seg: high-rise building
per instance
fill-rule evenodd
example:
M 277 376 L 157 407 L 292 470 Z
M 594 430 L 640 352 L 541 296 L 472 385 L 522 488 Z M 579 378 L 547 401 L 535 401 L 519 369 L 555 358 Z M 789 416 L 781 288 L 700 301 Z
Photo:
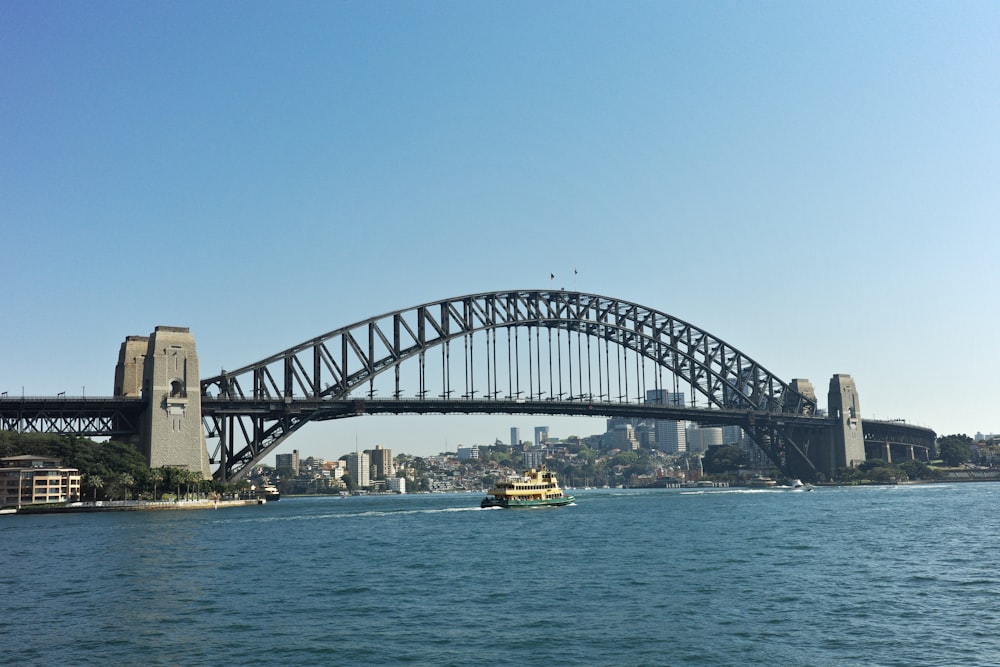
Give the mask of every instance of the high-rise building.
M 510 432 L 510 443 L 511 447 L 517 447 L 520 443 L 520 429 L 517 427 L 511 427 Z
M 370 460 L 368 454 L 364 452 L 349 454 L 347 458 L 347 471 L 360 489 L 371 485 L 370 472 Z
M 668 453 L 682 453 L 687 450 L 685 421 L 664 421 L 657 425 L 657 437 L 658 449 L 663 452 Z
M 655 438 L 656 448 L 665 453 L 680 453 L 686 451 L 686 422 L 673 420 L 655 420 Z M 646 391 L 646 403 L 658 405 L 664 405 L 684 407 L 684 392 L 669 392 L 664 389 L 654 389 Z
M 392 450 L 384 448 L 380 445 L 376 445 L 375 450 L 366 450 L 365 452 L 369 457 L 372 474 L 375 479 L 388 479 L 394 477 L 395 473 L 392 454 Z
M 546 443 L 548 439 L 548 430 L 549 430 L 547 426 L 538 426 L 534 428 L 534 443 L 536 447 L 538 447 Z
M 667 405 L 668 393 L 666 389 L 654 389 L 646 391 L 646 403 L 658 405 Z
M 697 453 L 705 452 L 711 446 L 719 446 L 723 445 L 723 429 L 719 427 L 699 427 L 691 423 L 686 430 L 686 443 L 687 451 Z
M 292 454 L 278 454 L 275 456 L 276 468 L 280 469 L 285 468 L 290 468 L 293 470 L 293 474 L 297 475 L 300 471 L 299 450 L 293 450 Z
M 723 443 L 721 444 L 728 445 L 741 444 L 744 439 L 744 435 L 742 427 L 735 425 L 727 425 L 722 427 L 723 433 Z
M 631 423 L 623 423 L 617 425 L 612 432 L 612 448 L 624 451 L 632 451 L 639 448 L 639 443 L 635 435 L 635 430 Z

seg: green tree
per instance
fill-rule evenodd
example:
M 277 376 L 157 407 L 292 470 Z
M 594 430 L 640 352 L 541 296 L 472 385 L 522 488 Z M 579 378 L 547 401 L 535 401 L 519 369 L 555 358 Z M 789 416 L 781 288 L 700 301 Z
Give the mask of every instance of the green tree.
M 147 481 L 152 484 L 153 489 L 152 494 L 154 501 L 159 499 L 157 495 L 157 486 L 164 481 L 164 471 L 160 468 L 150 470 L 147 476 Z
M 634 451 L 626 451 L 624 452 L 620 452 L 611 459 L 611 465 L 617 465 L 628 466 L 637 463 L 640 459 L 640 455 Z
M 877 458 L 871 458 L 873 459 L 868 459 L 859 465 L 858 464 L 858 469 L 864 472 L 877 468 L 885 467 L 889 464 L 883 459 Z
M 955 435 L 945 436 L 938 438 L 937 443 L 939 454 L 944 464 L 948 466 L 957 466 L 970 460 L 972 453 L 973 439 L 963 434 Z
M 865 474 L 865 477 L 872 482 L 881 483 L 887 483 L 896 479 L 895 470 L 889 466 L 880 466 L 869 469 Z
M 357 489 L 357 483 L 353 477 L 350 473 L 345 472 L 342 476 L 341 480 L 346 486 L 349 492 L 352 492 Z
M 835 480 L 841 483 L 856 483 L 862 479 L 862 473 L 859 468 L 851 467 L 843 467 L 845 468 L 840 468 L 834 476 Z
M 93 502 L 96 502 L 97 489 L 104 487 L 104 480 L 99 475 L 91 474 L 84 475 L 84 484 L 92 489 L 93 498 Z
M 914 460 L 906 460 L 899 464 L 899 468 L 906 474 L 908 478 L 912 480 L 929 479 L 933 477 L 930 467 L 922 461 Z
M 721 474 L 740 467 L 745 464 L 745 457 L 742 448 L 737 445 L 731 445 L 720 447 L 710 447 L 704 456 L 702 464 L 705 472 L 711 474 Z
M 190 483 L 188 471 L 184 469 L 173 467 L 163 467 L 165 478 L 165 486 L 176 489 L 176 497 L 178 500 L 182 498 L 181 488 L 186 486 Z
M 126 472 L 127 473 L 119 473 L 117 481 L 122 488 L 123 492 L 123 500 L 128 499 L 130 490 L 135 484 L 135 480 L 132 475 Z
M 201 478 L 191 471 L 183 468 L 180 472 L 180 477 L 183 482 L 185 499 L 190 499 L 191 493 L 191 486 L 199 481 Z

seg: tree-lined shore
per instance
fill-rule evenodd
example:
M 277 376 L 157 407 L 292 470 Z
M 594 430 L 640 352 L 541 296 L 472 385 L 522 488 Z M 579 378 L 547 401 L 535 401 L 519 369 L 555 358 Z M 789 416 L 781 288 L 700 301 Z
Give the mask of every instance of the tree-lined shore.
M 250 485 L 245 482 L 229 485 L 201 478 L 197 473 L 174 467 L 150 468 L 143 457 L 133 445 L 116 441 L 98 442 L 82 437 L 32 433 L 25 434 L 0 431 L 0 458 L 22 455 L 44 456 L 60 460 L 62 466 L 79 470 L 82 476 L 80 501 L 172 500 L 238 493 Z

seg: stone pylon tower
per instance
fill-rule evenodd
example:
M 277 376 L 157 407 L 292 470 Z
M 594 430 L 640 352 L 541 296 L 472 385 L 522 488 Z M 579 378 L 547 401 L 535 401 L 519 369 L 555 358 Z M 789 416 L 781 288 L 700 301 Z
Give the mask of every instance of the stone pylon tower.
M 149 336 L 128 336 L 121 346 L 116 371 L 114 389 L 114 396 L 131 397 L 141 397 L 146 355 L 149 341 Z
M 121 346 L 115 380 L 115 396 L 143 396 L 147 404 L 138 446 L 152 468 L 168 466 L 185 469 L 199 474 L 206 479 L 211 477 L 207 450 L 201 418 L 200 383 L 199 367 L 194 338 L 187 327 L 158 326 L 150 337 L 129 336 Z
M 793 451 L 789 452 L 789 467 L 797 475 L 807 479 L 813 469 L 828 479 L 832 478 L 840 468 L 856 467 L 866 460 L 864 433 L 857 387 L 850 375 L 838 374 L 830 379 L 828 395 L 828 416 L 837 421 L 830 428 L 822 430 L 794 427 L 788 429 L 793 440 L 807 456 L 806 460 Z M 811 383 L 807 380 L 796 379 L 790 384 L 795 391 L 811 400 L 815 400 L 815 392 Z
M 828 406 L 829 416 L 837 419 L 838 423 L 832 432 L 832 445 L 831 452 L 833 456 L 832 465 L 833 469 L 845 467 L 855 467 L 865 462 L 866 456 L 859 397 L 855 383 L 850 375 L 838 374 L 831 377 L 828 395 Z

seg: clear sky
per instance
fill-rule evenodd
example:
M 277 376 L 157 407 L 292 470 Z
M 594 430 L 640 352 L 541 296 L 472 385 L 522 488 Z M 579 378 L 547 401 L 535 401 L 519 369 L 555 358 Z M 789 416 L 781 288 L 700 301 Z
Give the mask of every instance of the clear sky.
M 248 364 L 315 336 L 383 312 L 478 291 L 565 287 L 634 301 L 697 324 L 785 378 L 808 377 L 822 397 L 834 372 L 855 377 L 865 418 L 903 418 L 946 434 L 1000 431 L 998 361 L 1000 247 L 1000 3 L 992 2 L 266 2 L 65 2 L 8 0 L 0 4 L 0 245 L 0 390 L 12 395 L 111 394 L 119 345 L 126 335 L 148 334 L 158 325 L 189 326 L 197 340 L 203 375 Z M 602 432 L 603 420 L 530 417 L 369 417 L 308 426 L 279 449 L 330 458 L 377 444 L 417 455 L 508 438 L 509 426 L 548 425 L 554 437 Z

